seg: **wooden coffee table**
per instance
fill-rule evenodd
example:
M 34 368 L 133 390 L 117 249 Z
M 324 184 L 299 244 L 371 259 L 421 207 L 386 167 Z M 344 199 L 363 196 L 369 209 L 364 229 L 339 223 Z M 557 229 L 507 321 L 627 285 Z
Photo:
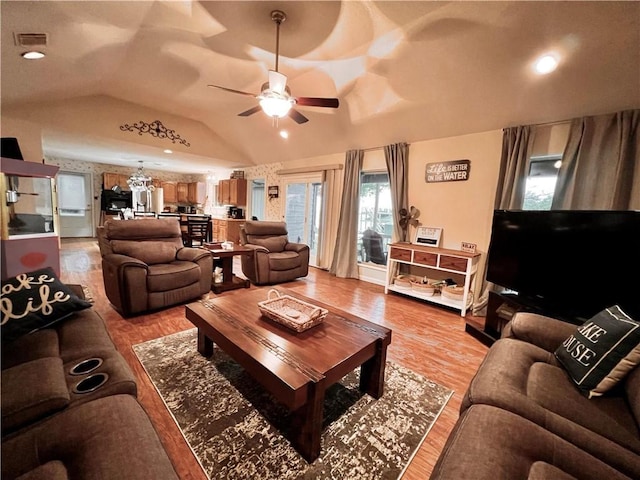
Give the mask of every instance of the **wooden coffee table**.
M 304 332 L 298 333 L 261 315 L 257 303 L 267 299 L 268 289 L 264 288 L 237 291 L 227 295 L 186 305 L 186 317 L 198 328 L 198 352 L 207 357 L 213 355 L 213 342 L 237 362 L 258 382 L 293 413 L 293 445 L 309 463 L 319 457 L 325 390 L 360 366 L 360 389 L 377 399 L 383 395 L 387 346 L 391 343 L 391 330 L 278 286 L 278 291 L 327 309 L 329 313 L 322 323 Z

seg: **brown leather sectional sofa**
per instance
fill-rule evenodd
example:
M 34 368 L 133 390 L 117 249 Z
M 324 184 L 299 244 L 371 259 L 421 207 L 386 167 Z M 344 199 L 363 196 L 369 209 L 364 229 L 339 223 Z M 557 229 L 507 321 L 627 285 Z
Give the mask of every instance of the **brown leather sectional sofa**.
M 448 439 L 431 476 L 432 480 L 533 479 L 538 480 L 601 479 L 640 479 L 640 368 L 635 368 L 617 385 L 605 395 L 590 399 L 579 391 L 553 353 L 575 330 L 577 326 L 532 313 L 518 313 L 506 327 L 501 338 L 491 347 L 473 379 L 463 400 L 460 417 Z
M 39 330 L 2 345 L 2 426 L 1 467 L 2 479 L 33 480 L 37 479 L 64 480 L 72 478 L 101 479 L 178 479 L 176 474 L 148 417 L 136 398 L 137 390 L 136 381 L 127 363 L 114 346 L 103 320 L 92 308 L 75 313 L 50 327 Z M 73 286 L 74 293 L 82 297 L 82 288 Z

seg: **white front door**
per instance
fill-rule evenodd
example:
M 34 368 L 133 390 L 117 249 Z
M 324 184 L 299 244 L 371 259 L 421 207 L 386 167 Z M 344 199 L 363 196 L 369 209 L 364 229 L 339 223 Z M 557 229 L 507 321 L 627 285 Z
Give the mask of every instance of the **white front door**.
M 91 179 L 91 174 L 87 173 L 69 172 L 59 172 L 56 178 L 57 182 L 58 206 L 60 225 L 60 237 L 93 237 L 93 217 Z

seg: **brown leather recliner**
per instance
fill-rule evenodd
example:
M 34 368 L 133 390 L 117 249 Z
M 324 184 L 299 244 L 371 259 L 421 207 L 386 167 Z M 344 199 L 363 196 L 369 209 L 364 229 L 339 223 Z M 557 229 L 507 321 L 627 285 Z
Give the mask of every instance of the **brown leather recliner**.
M 243 274 L 253 283 L 257 285 L 272 284 L 290 281 L 300 277 L 305 277 L 308 273 L 309 257 L 310 253 L 308 245 L 297 243 L 288 242 L 288 233 L 285 222 L 253 221 L 246 221 L 240 230 L 241 244 L 254 250 L 253 256 L 242 256 L 241 262 Z
M 99 244 L 102 257 L 102 269 L 106 295 L 114 307 L 124 316 L 129 316 L 174 305 L 195 299 L 210 291 L 213 267 L 213 259 L 211 253 L 206 249 L 183 247 L 182 234 L 179 223 L 176 219 L 109 220 L 98 230 Z

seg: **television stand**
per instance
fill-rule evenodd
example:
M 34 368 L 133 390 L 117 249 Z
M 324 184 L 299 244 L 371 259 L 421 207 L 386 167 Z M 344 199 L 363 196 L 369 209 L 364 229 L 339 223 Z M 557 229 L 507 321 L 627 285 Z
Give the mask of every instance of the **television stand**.
M 578 324 L 582 323 L 580 319 L 573 319 L 573 321 L 557 313 L 552 309 L 537 304 L 534 300 L 521 296 L 516 293 L 499 293 L 491 291 L 489 295 L 486 318 L 484 328 L 480 329 L 474 325 L 466 324 L 466 331 L 486 344 L 490 345 L 501 337 L 504 327 L 513 317 L 518 312 L 529 312 L 552 317 L 570 323 Z

